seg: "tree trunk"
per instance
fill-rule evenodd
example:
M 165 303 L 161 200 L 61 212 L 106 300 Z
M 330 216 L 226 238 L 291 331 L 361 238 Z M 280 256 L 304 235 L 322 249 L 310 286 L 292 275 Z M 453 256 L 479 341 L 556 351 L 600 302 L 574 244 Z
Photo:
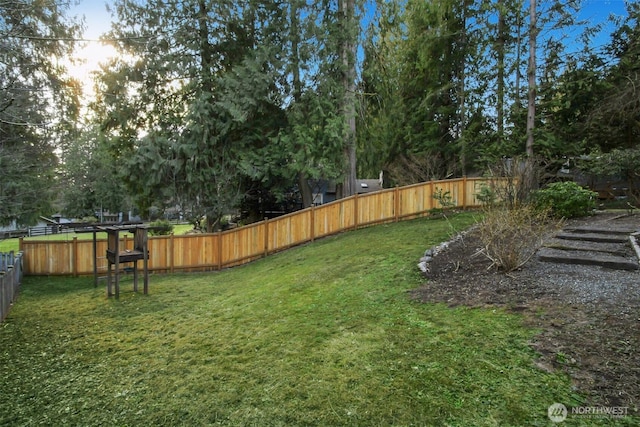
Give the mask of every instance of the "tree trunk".
M 538 31 L 537 27 L 536 0 L 530 0 L 530 21 L 529 44 L 528 86 L 528 101 L 527 122 L 526 129 L 527 133 L 526 146 L 526 155 L 531 158 L 534 154 L 534 132 L 535 124 L 536 102 L 536 58 L 537 36 Z
M 522 31 L 521 8 L 519 6 L 516 19 L 517 21 L 517 36 L 516 43 L 515 78 L 514 88 L 515 90 L 515 105 L 516 113 L 519 114 L 521 106 L 520 88 L 521 84 L 520 83 L 521 75 L 520 71 L 522 44 Z
M 343 196 L 347 197 L 356 193 L 356 147 L 355 84 L 356 72 L 355 68 L 356 48 L 355 38 L 356 30 L 355 9 L 355 0 L 340 0 L 339 3 L 342 33 L 343 40 L 341 46 L 341 52 L 343 71 L 342 75 L 344 95 L 343 96 L 343 112 L 345 120 L 344 154 L 345 164 L 345 174 L 343 186 Z
M 299 189 L 302 199 L 303 205 L 303 209 L 311 206 L 313 202 L 313 194 L 307 178 L 303 172 L 298 172 L 298 183 Z
M 300 72 L 299 42 L 300 38 L 299 29 L 299 10 L 297 1 L 292 1 L 290 8 L 291 42 L 291 58 L 293 86 L 293 97 L 296 104 L 301 103 L 302 93 L 302 86 Z M 303 208 L 311 207 L 313 201 L 313 194 L 307 178 L 307 174 L 303 171 L 299 171 L 297 177 L 299 190 L 302 198 Z
M 459 133 L 458 138 L 461 143 L 460 150 L 460 154 L 461 172 L 464 177 L 466 175 L 467 151 L 467 147 L 465 131 L 466 127 L 466 87 L 465 83 L 466 75 L 466 60 L 467 38 L 467 6 L 466 2 L 462 2 L 462 9 L 461 48 L 462 52 L 460 68 L 460 84 L 459 127 Z
M 498 19 L 496 48 L 497 66 L 497 133 L 498 145 L 502 148 L 504 137 L 504 108 L 505 86 L 505 30 L 505 9 L 504 0 L 498 0 L 497 6 L 498 8 Z
M 209 41 L 209 32 L 207 24 L 208 11 L 206 3 L 204 0 L 199 0 L 198 7 L 199 5 L 198 16 L 198 33 L 200 44 L 200 64 L 204 77 L 202 83 L 204 93 L 205 92 L 212 92 L 212 78 L 210 78 L 212 60 L 213 54 L 211 45 Z
M 538 185 L 536 177 L 536 168 L 534 156 L 534 138 L 536 105 L 536 59 L 537 37 L 538 30 L 537 27 L 536 0 L 530 0 L 530 21 L 529 44 L 528 89 L 528 103 L 526 133 L 527 133 L 526 146 L 526 156 L 523 180 L 523 186 L 521 186 L 520 197 L 523 200 L 528 199 L 532 190 L 536 189 Z

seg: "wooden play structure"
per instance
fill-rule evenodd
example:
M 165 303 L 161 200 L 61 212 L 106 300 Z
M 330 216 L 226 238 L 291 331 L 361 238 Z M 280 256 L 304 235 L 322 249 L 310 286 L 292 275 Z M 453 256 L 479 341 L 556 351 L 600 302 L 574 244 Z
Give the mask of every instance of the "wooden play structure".
M 120 291 L 120 272 L 122 264 L 133 263 L 133 288 L 134 292 L 138 292 L 138 261 L 142 259 L 143 263 L 144 282 L 143 291 L 145 295 L 148 294 L 148 229 L 140 225 L 134 225 L 130 226 L 116 226 L 96 227 L 98 230 L 107 232 L 108 238 L 108 244 L 106 252 L 106 256 L 108 264 L 107 271 L 107 297 L 115 296 L 118 300 Z M 120 248 L 120 231 L 127 231 L 133 234 L 133 250 L 123 249 Z M 112 293 L 112 267 L 114 270 L 115 282 L 114 280 L 115 293 Z

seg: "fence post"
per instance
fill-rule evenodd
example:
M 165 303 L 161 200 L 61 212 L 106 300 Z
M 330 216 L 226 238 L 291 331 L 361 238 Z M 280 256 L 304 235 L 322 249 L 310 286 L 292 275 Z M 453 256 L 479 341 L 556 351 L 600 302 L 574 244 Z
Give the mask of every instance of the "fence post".
M 78 241 L 77 236 L 73 236 L 73 275 L 74 277 L 78 277 L 78 265 L 79 259 L 78 261 L 79 256 L 78 249 Z
M 314 242 L 315 238 L 315 206 L 312 202 L 312 204 L 310 208 L 310 232 L 311 242 Z
M 98 282 L 98 268 L 97 245 L 97 231 L 95 226 L 93 226 L 92 235 L 92 241 L 93 263 L 93 270 L 94 284 L 94 288 L 97 288 Z
M 217 235 L 218 241 L 217 247 L 218 251 L 218 262 L 217 264 L 218 270 L 222 270 L 222 252 L 223 248 L 222 241 L 222 230 L 220 230 Z
M 399 190 L 399 186 L 398 188 L 397 184 L 394 190 L 394 215 L 395 223 L 399 221 L 400 201 Z
M 433 196 L 434 196 L 434 181 L 432 180 L 429 182 L 430 186 L 430 192 L 428 206 L 428 210 L 433 209 L 435 204 Z
M 466 206 L 467 206 L 466 202 L 467 190 L 467 175 L 463 176 L 463 180 L 462 199 L 462 206 L 463 210 L 466 210 Z
M 269 245 L 268 247 L 269 239 L 269 219 L 265 217 L 264 222 L 265 229 L 264 232 L 264 255 L 265 257 L 268 255 Z
M 168 247 L 168 251 L 169 269 L 170 273 L 174 273 L 174 234 L 172 231 L 170 234 Z
M 358 219 L 359 214 L 358 209 L 358 194 L 356 189 L 356 192 L 354 196 L 353 195 L 354 203 L 354 229 L 357 230 L 358 228 L 358 223 L 359 223 Z

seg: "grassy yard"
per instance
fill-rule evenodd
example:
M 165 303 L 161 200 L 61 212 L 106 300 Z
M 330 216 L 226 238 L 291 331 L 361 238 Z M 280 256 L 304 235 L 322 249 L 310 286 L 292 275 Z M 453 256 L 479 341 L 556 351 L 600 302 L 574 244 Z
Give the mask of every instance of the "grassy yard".
M 424 249 L 448 238 L 452 226 L 444 220 L 422 219 L 360 230 L 325 239 L 244 266 L 216 273 L 151 276 L 149 297 L 131 293 L 131 282 L 125 281 L 120 300 L 107 299 L 103 288 L 94 289 L 89 278 L 25 278 L 18 301 L 0 330 L 0 425 L 146 425 L 367 426 L 412 425 L 493 426 L 552 425 L 546 414 L 551 403 L 579 404 L 567 376 L 539 371 L 533 364 L 536 355 L 526 344 L 536 332 L 522 327 L 521 317 L 500 310 L 455 308 L 411 302 L 406 292 L 422 283 L 416 264 Z M 453 217 L 452 225 L 460 230 L 474 221 L 471 213 Z M 570 419 L 563 425 L 577 425 Z

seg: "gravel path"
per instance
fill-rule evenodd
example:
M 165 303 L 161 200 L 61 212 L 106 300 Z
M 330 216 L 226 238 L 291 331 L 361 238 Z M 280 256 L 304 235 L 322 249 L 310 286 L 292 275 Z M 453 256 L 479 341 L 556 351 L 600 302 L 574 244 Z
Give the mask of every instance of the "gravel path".
M 522 314 L 529 325 L 542 331 L 530 344 L 541 355 L 537 363 L 540 369 L 565 371 L 571 376 L 577 390 L 588 397 L 588 404 L 608 406 L 627 406 L 631 415 L 639 416 L 640 401 L 640 270 L 630 271 L 613 270 L 601 267 L 542 262 L 534 256 L 522 269 L 506 274 L 495 271 L 485 257 L 475 255 L 482 245 L 472 230 L 463 237 L 449 244 L 430 261 L 425 284 L 412 293 L 414 298 L 426 302 L 443 302 L 451 306 L 464 305 L 475 307 L 500 306 Z M 640 229 L 640 215 L 622 216 L 618 214 L 601 213 L 591 217 L 568 222 L 564 227 L 581 226 Z M 632 250 L 630 243 L 625 251 Z

